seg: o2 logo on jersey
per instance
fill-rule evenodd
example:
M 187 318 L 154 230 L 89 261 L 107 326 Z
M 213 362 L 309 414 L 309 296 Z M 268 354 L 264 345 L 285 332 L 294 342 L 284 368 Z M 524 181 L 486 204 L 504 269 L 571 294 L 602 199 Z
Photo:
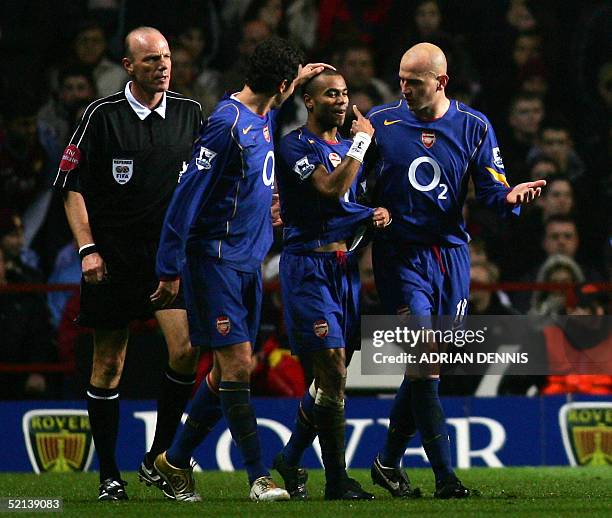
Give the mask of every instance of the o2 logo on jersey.
M 416 190 L 423 192 L 427 192 L 437 188 L 441 188 L 441 192 L 438 195 L 438 199 L 445 200 L 447 197 L 448 186 L 444 183 L 440 183 L 441 175 L 441 168 L 435 159 L 426 156 L 422 156 L 414 160 L 410 165 L 408 175 L 410 183 Z M 417 171 L 422 164 L 428 164 L 433 170 L 433 179 L 427 184 L 420 183 L 417 177 Z
M 206 169 L 207 170 L 211 169 L 212 165 L 212 161 L 217 155 L 217 153 L 207 148 L 202 146 L 200 149 L 199 157 L 195 161 L 196 166 L 199 171 Z
M 269 150 L 265 158 L 262 173 L 262 179 L 264 184 L 272 189 L 274 188 L 275 170 L 275 161 L 274 154 L 273 150 Z
M 331 152 L 328 156 L 328 158 L 335 169 L 340 164 L 342 160 L 338 153 L 334 153 L 336 152 Z

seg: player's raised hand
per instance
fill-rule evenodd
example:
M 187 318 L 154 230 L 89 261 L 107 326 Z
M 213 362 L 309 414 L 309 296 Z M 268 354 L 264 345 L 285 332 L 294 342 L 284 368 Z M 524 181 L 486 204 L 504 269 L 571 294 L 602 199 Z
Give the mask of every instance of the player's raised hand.
M 84 257 L 81 264 L 83 276 L 86 283 L 91 284 L 95 284 L 101 282 L 104 278 L 106 274 L 106 267 L 104 261 L 99 253 L 93 253 Z
M 320 73 L 325 69 L 336 70 L 335 67 L 325 63 L 310 63 L 303 66 L 300 65 L 296 79 L 294 81 L 295 86 L 299 86 Z
M 507 203 L 515 205 L 518 204 L 525 204 L 529 203 L 541 195 L 541 190 L 546 184 L 546 180 L 539 180 L 532 182 L 527 182 L 516 185 L 507 195 L 506 198 Z
M 356 105 L 353 105 L 353 111 L 356 117 L 356 118 L 352 123 L 351 130 L 351 134 L 355 135 L 359 132 L 363 132 L 371 136 L 373 135 L 375 130 L 372 125 L 368 119 L 364 117 Z
M 283 225 L 283 222 L 281 218 L 280 205 L 280 200 L 278 194 L 273 194 L 271 209 L 271 214 L 273 227 L 278 227 Z
M 162 280 L 160 281 L 156 290 L 150 297 L 152 304 L 156 307 L 163 308 L 172 303 L 178 294 L 180 283 L 180 279 L 166 281 Z

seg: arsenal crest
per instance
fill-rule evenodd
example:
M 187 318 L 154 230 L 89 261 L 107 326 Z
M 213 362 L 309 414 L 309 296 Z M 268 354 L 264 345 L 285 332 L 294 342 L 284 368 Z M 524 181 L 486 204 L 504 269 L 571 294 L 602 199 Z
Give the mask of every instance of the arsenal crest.
M 216 328 L 219 333 L 223 336 L 225 336 L 229 333 L 231 328 L 231 324 L 230 319 L 226 316 L 220 316 L 216 318 Z
M 316 336 L 322 339 L 326 337 L 328 334 L 329 329 L 328 324 L 326 320 L 318 320 L 314 322 L 313 329 Z
M 421 140 L 423 144 L 427 149 L 431 148 L 434 144 L 436 139 L 435 133 L 432 131 L 422 131 L 421 138 Z
M 334 168 L 335 168 L 340 164 L 342 160 L 340 156 L 336 153 L 335 152 L 331 152 L 328 156 L 329 159 Z
M 263 129 L 263 134 L 264 138 L 268 143 L 271 141 L 269 129 L 268 125 L 266 125 Z
M 561 430 L 565 449 L 571 466 L 607 466 L 612 465 L 612 402 L 577 402 L 565 404 L 559 411 L 559 423 Z
M 59 409 L 33 410 L 26 412 L 22 419 L 22 425 L 27 452 L 35 473 L 87 471 L 92 460 L 94 448 L 87 410 Z

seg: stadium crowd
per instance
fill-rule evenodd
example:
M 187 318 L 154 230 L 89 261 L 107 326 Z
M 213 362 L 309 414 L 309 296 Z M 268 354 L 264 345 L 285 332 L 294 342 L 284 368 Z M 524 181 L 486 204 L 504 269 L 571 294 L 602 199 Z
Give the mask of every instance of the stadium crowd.
M 400 97 L 397 65 L 405 49 L 423 40 L 441 46 L 449 61 L 448 95 L 486 113 L 496 130 L 510 184 L 543 178 L 549 183 L 537 203 L 526 208 L 520 218 L 505 222 L 470 196 L 464 214 L 471 237 L 472 281 L 485 284 L 506 281 L 588 284 L 612 281 L 612 228 L 610 219 L 612 198 L 612 43 L 610 25 L 612 6 L 604 0 L 574 2 L 511 0 L 461 2 L 457 0 L 245 0 L 149 1 L 145 11 L 138 2 L 67 0 L 56 2 L 8 2 L 3 8 L 0 43 L 7 71 L 0 80 L 0 288 L 15 283 L 80 283 L 81 263 L 65 217 L 61 195 L 51 189 L 63 150 L 88 104 L 122 89 L 128 78 L 121 65 L 124 35 L 141 24 L 157 27 L 170 38 L 173 65 L 170 89 L 199 101 L 206 117 L 224 93 L 240 90 L 249 58 L 258 44 L 276 34 L 301 46 L 310 62 L 324 61 L 337 67 L 347 81 L 350 98 L 362 113 Z M 91 335 L 72 321 L 78 308 L 78 291 L 12 293 L 0 290 L 0 363 L 39 363 L 59 361 L 78 370 L 83 348 L 91 350 Z M 253 386 L 258 393 L 299 396 L 305 389 L 305 377 L 297 360 L 289 356 L 282 321 L 282 303 L 277 286 L 281 231 L 264 265 L 264 281 L 268 284 L 253 369 Z M 513 293 L 472 291 L 469 311 L 478 314 L 557 314 L 567 310 L 564 294 L 526 291 Z M 34 372 L 2 374 L 0 398 L 68 397 L 81 391 L 57 374 Z M 363 249 L 359 264 L 365 286 L 362 301 L 363 314 L 382 313 L 373 288 L 370 249 Z M 282 135 L 303 124 L 307 115 L 298 94 L 283 106 L 280 117 Z M 132 330 L 159 344 L 161 335 L 155 326 L 141 325 Z M 608 313 L 609 301 L 600 293 L 597 306 Z M 211 359 L 204 354 L 199 369 L 203 375 Z M 347 137 L 353 119 L 347 115 L 344 129 Z

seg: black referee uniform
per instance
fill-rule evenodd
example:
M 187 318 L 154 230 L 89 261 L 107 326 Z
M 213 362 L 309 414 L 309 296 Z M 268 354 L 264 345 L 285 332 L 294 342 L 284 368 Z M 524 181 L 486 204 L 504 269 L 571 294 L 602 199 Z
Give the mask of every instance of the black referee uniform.
M 166 209 L 181 173 L 189 162 L 193 143 L 197 137 L 201 121 L 201 108 L 198 102 L 171 91 L 165 93 L 161 103 L 153 111 L 142 105 L 132 96 L 129 82 L 124 91 L 98 100 L 89 106 L 64 153 L 54 184 L 54 188 L 79 192 L 84 198 L 94 242 L 107 268 L 107 275 L 101 283 L 91 284 L 81 281 L 81 305 L 78 323 L 95 328 L 124 328 L 131 320 L 151 318 L 154 309 L 149 299 L 158 284 L 155 268 L 156 252 Z M 172 304 L 163 309 L 185 308 L 180 295 Z

